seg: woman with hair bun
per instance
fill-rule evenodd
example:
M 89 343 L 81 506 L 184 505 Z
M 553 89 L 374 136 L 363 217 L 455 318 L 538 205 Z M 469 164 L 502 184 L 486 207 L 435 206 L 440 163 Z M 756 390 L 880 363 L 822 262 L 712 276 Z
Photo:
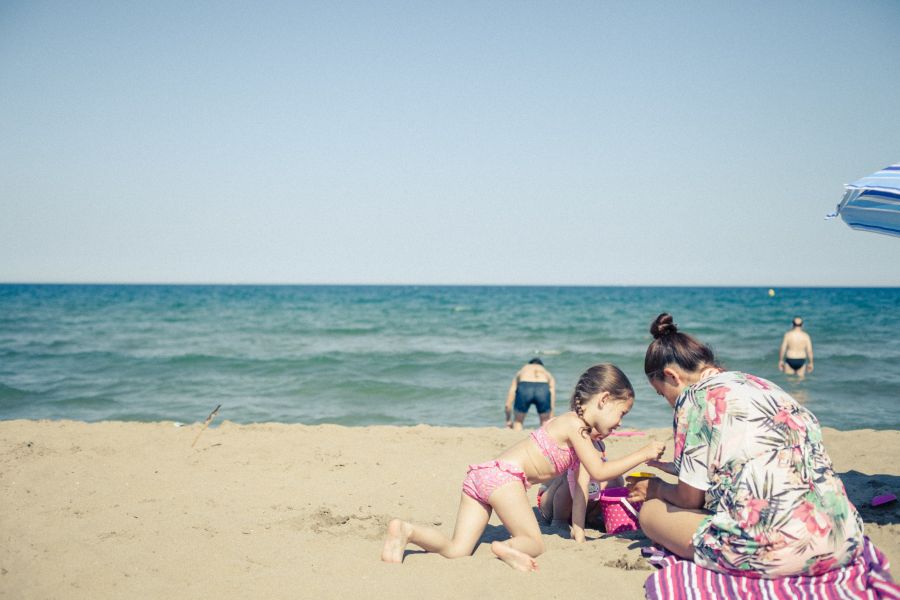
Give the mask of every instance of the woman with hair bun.
M 862 521 L 835 472 L 824 448 L 819 424 L 814 415 L 775 384 L 749 374 L 722 369 L 710 347 L 679 331 L 671 315 L 664 313 L 655 318 L 650 330 L 654 338 L 645 355 L 645 372 L 652 387 L 674 408 L 674 462 L 653 465 L 679 478 L 675 485 L 654 479 L 633 484 L 630 500 L 646 500 L 639 515 L 642 529 L 652 540 L 678 555 L 714 571 L 766 578 L 817 574 L 847 565 L 857 557 L 864 543 Z

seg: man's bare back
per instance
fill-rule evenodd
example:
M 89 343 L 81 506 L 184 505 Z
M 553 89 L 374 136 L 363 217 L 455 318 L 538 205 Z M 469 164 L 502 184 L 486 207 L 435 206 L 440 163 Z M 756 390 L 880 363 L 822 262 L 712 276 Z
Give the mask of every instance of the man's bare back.
M 544 366 L 540 359 L 535 358 L 521 368 L 513 379 L 508 391 L 505 405 L 506 421 L 506 426 L 516 430 L 522 429 L 525 416 L 531 403 L 534 403 L 538 412 L 541 425 L 552 417 L 556 398 L 555 380 L 553 376 Z M 531 395 L 538 394 L 533 398 L 527 398 L 529 391 Z M 527 390 L 520 390 L 520 388 L 530 388 Z M 536 385 L 541 389 L 534 389 Z
M 535 364 L 527 364 L 519 370 L 516 376 L 517 381 L 534 382 L 548 382 L 553 378 L 543 365 Z

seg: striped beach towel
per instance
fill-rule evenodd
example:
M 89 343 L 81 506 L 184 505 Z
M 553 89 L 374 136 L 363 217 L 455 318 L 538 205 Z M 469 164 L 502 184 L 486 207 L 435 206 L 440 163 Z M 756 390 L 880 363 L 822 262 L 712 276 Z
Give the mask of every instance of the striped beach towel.
M 683 560 L 668 552 L 651 547 L 641 550 L 648 561 L 659 569 L 647 579 L 644 586 L 646 598 L 650 600 L 715 600 L 724 599 L 747 600 L 755 599 L 772 600 L 854 600 L 859 599 L 874 600 L 881 599 L 900 600 L 900 586 L 894 583 L 890 574 L 888 560 L 866 537 L 864 548 L 859 558 L 852 565 L 816 576 L 799 576 L 774 579 L 764 579 L 722 574 L 698 566 L 691 561 Z

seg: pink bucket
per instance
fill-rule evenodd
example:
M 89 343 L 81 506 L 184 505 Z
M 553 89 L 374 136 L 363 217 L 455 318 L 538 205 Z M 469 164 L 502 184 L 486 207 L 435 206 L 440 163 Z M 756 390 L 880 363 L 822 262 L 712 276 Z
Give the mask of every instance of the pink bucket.
M 601 504 L 605 526 L 607 534 L 614 534 L 639 529 L 638 518 L 641 502 L 631 504 L 625 499 L 629 493 L 628 488 L 622 487 L 604 489 L 601 493 L 599 500 Z

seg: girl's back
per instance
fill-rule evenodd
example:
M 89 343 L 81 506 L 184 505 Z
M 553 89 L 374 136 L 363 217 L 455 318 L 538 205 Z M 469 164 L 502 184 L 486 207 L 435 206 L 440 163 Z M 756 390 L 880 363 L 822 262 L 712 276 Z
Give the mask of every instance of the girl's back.
M 537 430 L 501 454 L 497 459 L 515 464 L 523 470 L 530 484 L 544 483 L 551 480 L 565 470 L 575 457 L 575 453 L 567 441 L 571 430 L 577 427 L 583 427 L 583 423 L 574 412 L 568 412 L 550 420 Z M 561 469 L 557 466 L 565 462 L 565 468 Z

